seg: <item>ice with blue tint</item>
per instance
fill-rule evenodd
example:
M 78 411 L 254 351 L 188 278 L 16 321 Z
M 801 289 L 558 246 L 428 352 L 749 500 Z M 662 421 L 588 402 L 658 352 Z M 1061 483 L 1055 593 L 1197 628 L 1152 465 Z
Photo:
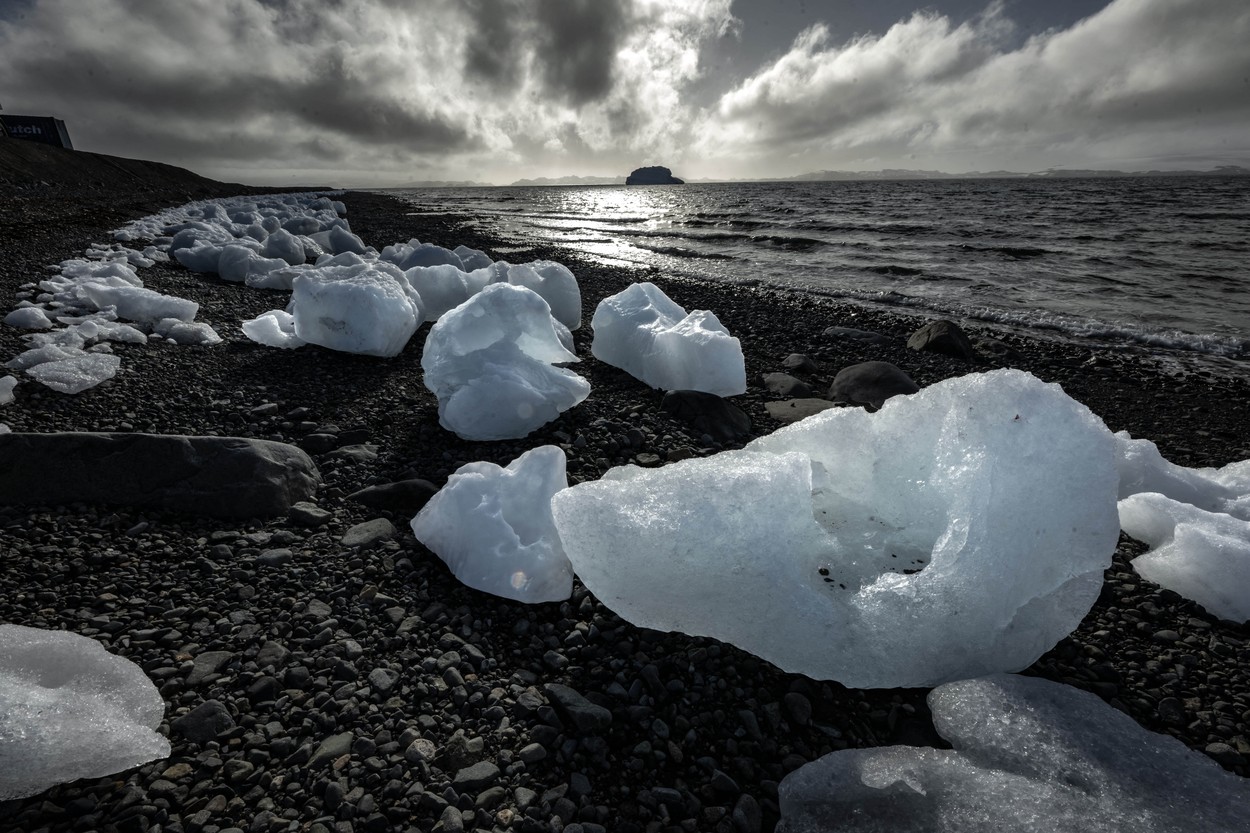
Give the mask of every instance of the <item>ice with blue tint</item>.
M 1172 737 L 1151 732 L 1089 692 L 1039 678 L 999 675 L 941 685 L 928 695 L 936 731 L 951 744 L 952 749 L 900 746 L 835 751 L 788 774 L 779 786 L 780 820 L 777 833 L 990 833 L 1186 833 L 1190 831 L 1245 831 L 1250 803 L 1250 784 Z
M 551 516 L 551 497 L 567 486 L 565 453 L 558 447 L 549 445 L 532 449 L 513 460 L 506 468 L 487 462 L 473 462 L 459 468 L 410 522 L 415 538 L 441 558 L 460 581 L 477 590 L 528 603 L 562 601 L 571 597 L 573 573 Z
M 710 311 L 697 310 L 689 314 L 652 283 L 635 283 L 618 294 L 606 298 L 598 304 L 591 323 L 594 334 L 591 350 L 595 358 L 622 369 L 651 387 L 666 390 L 697 390 L 721 396 L 732 396 L 746 392 L 745 364 L 741 345 Z
M 467 440 L 491 440 L 523 437 L 585 399 L 591 389 L 587 381 L 573 372 L 554 365 L 579 361 L 561 342 L 558 323 L 552 316 L 547 302 L 530 289 L 497 282 L 443 315 L 432 327 L 426 339 L 422 361 L 425 385 L 438 397 L 440 425 Z
M 1026 667 L 1074 629 L 1096 599 L 1117 540 L 1115 440 L 1101 420 L 1058 388 L 1021 371 L 1003 370 L 940 382 L 910 396 L 890 398 L 876 414 L 851 408 L 824 411 L 752 442 L 744 448 L 651 469 L 623 466 L 556 494 L 552 510 L 567 554 L 586 587 L 623 618 L 641 627 L 715 637 L 762 657 L 787 671 L 858 687 L 930 686 L 951 680 Z
M 300 274 L 293 280 L 293 291 L 288 309 L 293 317 L 295 334 L 303 341 L 335 350 L 382 357 L 398 356 L 424 318 L 420 298 L 394 266 L 383 263 L 349 266 L 330 266 L 311 269 Z
M 130 661 L 107 652 L 96 640 L 70 633 L 3 623 L 0 627 L 0 801 L 35 795 L 57 784 L 81 778 L 95 778 L 120 772 L 170 754 L 170 743 L 157 732 L 166 708 L 163 699 L 141 669 Z

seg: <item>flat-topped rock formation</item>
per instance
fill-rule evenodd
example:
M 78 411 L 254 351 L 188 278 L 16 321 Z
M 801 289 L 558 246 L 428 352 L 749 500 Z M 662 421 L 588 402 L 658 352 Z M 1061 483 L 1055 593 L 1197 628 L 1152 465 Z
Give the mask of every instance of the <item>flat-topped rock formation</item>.
M 684 184 L 684 180 L 674 177 L 670 169 L 662 166 L 652 166 L 634 169 L 626 180 L 626 185 L 675 185 Z

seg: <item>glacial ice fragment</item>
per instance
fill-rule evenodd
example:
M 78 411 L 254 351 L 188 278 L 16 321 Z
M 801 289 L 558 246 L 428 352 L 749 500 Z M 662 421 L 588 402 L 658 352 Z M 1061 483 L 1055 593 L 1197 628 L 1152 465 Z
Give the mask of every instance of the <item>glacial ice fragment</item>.
M 1068 833 L 1175 833 L 1246 830 L 1250 784 L 1169 736 L 1149 732 L 1093 694 L 1039 678 L 997 675 L 942 685 L 927 697 L 937 731 L 954 746 L 949 750 L 896 746 L 835 751 L 790 773 L 779 786 L 780 833 Z
M 599 303 L 591 321 L 593 332 L 592 353 L 600 360 L 624 370 L 651 387 L 666 390 L 696 390 L 721 396 L 732 396 L 746 392 L 745 366 L 740 342 L 731 335 L 712 312 L 697 310 L 689 314 L 650 282 L 635 284 Z
M 467 440 L 491 440 L 523 437 L 585 399 L 591 387 L 583 378 L 554 364 L 579 361 L 563 346 L 548 304 L 530 289 L 501 283 L 489 286 L 443 316 L 433 325 L 426 340 L 422 361 L 425 385 L 438 397 L 440 425 Z
M 72 394 L 80 393 L 114 377 L 120 367 L 121 361 L 117 356 L 100 353 L 84 353 L 84 354 L 38 364 L 26 369 L 26 373 L 40 383 L 61 393 Z
M 559 447 L 546 445 L 517 456 L 506 468 L 487 462 L 473 462 L 459 468 L 410 522 L 415 537 L 440 557 L 462 583 L 481 591 L 527 603 L 561 601 L 571 596 L 573 574 L 551 516 L 551 496 L 567 486 L 565 454 Z
M 1114 439 L 1099 418 L 1054 386 L 1020 371 L 1002 370 L 944 381 L 907 397 L 893 397 L 875 414 L 849 409 L 826 410 L 735 450 L 652 469 L 625 466 L 556 494 L 552 512 L 574 571 L 600 600 L 635 625 L 723 639 L 790 671 L 859 687 L 924 686 L 1027 666 L 1075 627 L 1096 599 L 1118 535 Z
M 292 297 L 288 308 L 293 316 L 296 335 L 306 342 L 341 351 L 383 357 L 398 355 L 421 323 L 423 315 L 420 299 L 394 267 L 387 264 L 362 264 L 358 266 L 316 267 L 303 272 L 294 279 Z
M 60 783 L 112 774 L 170 755 L 170 743 L 155 731 L 164 715 L 164 702 L 154 686 L 134 663 L 105 651 L 97 641 L 76 634 L 5 624 L 0 625 L 0 801 L 34 795 Z

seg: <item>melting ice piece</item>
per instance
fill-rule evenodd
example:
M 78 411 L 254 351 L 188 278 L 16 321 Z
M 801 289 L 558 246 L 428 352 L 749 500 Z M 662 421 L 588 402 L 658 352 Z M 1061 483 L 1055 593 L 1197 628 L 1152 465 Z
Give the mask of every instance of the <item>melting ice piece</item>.
M 119 317 L 132 321 L 153 324 L 165 318 L 174 318 L 189 322 L 194 320 L 198 307 L 197 303 L 189 300 L 161 294 L 149 289 L 129 286 L 105 286 L 90 282 L 82 288 L 83 294 L 98 308 L 114 307 Z
M 963 833 L 1168 833 L 1246 830 L 1250 782 L 1222 770 L 1216 763 L 1171 737 L 1150 732 L 1092 694 L 1043 679 L 1000 675 L 942 685 L 928 696 L 937 731 L 954 746 L 949 750 L 900 746 L 836 751 L 791 773 L 780 784 L 780 833 L 928 833 L 939 830 Z
M 507 270 L 497 269 L 495 280 L 505 280 L 511 284 L 526 287 L 536 292 L 548 302 L 553 316 L 571 331 L 579 328 L 581 323 L 581 298 L 579 286 L 572 272 L 562 264 L 552 261 L 540 260 L 525 264 L 503 264 Z
M 180 345 L 210 345 L 222 343 L 222 339 L 209 324 L 201 322 L 187 322 L 172 318 L 161 320 L 154 325 L 153 330 L 156 334 L 171 340 Z
M 1026 667 L 1076 627 L 1095 600 L 1118 537 L 1114 439 L 1101 420 L 1058 388 L 1020 371 L 1004 370 L 943 381 L 908 397 L 892 397 L 876 414 L 846 409 L 824 411 L 735 450 L 654 469 L 624 467 L 556 494 L 552 513 L 575 572 L 599 599 L 635 625 L 722 639 L 791 671 L 856 687 L 932 686 L 947 681 Z
M 506 468 L 487 462 L 474 462 L 459 468 L 411 521 L 414 536 L 440 557 L 460 581 L 475 589 L 523 602 L 534 603 L 566 600 L 571 594 L 573 573 L 551 517 L 551 496 L 567 486 L 565 454 L 559 447 L 547 445 L 530 450 L 513 460 Z
M 170 743 L 155 731 L 164 715 L 164 702 L 154 686 L 134 663 L 109 653 L 96 641 L 71 633 L 6 624 L 0 626 L 0 801 L 34 795 L 63 782 L 112 774 L 170 755 Z
M 1144 492 L 1160 493 L 1172 499 L 1212 512 L 1224 513 L 1250 522 L 1250 460 L 1234 462 L 1219 468 L 1187 468 L 1166 460 L 1153 442 L 1143 439 L 1134 439 L 1125 431 L 1116 434 L 1120 479 L 1120 498 Z
M 6 405 L 14 401 L 15 397 L 13 392 L 18 382 L 17 378 L 11 375 L 0 377 L 0 405 Z
M 390 357 L 400 353 L 423 319 L 421 301 L 398 270 L 388 264 L 362 264 L 355 266 L 316 267 L 303 272 L 294 279 L 289 309 L 294 317 L 295 334 L 302 340 L 331 349 L 373 356 Z
M 746 392 L 744 358 L 739 340 L 731 336 L 712 312 L 697 310 L 689 314 L 652 283 L 636 283 L 599 303 L 591 322 L 594 333 L 591 352 L 599 359 L 624 370 L 653 388 L 668 390 L 697 390 L 721 396 L 732 396 Z
M 72 394 L 80 393 L 114 377 L 121 364 L 120 357 L 102 353 L 84 353 L 66 358 L 42 363 L 27 368 L 25 372 L 37 381 L 61 393 Z
M 530 289 L 501 283 L 490 285 L 464 303 L 443 315 L 429 331 L 422 358 L 425 385 L 438 397 L 440 425 L 467 440 L 491 440 L 523 437 L 585 399 L 591 387 L 582 377 L 553 364 L 579 361 L 562 345 L 548 303 Z
M 1223 513 L 1211 512 L 1157 493 L 1139 493 L 1119 502 L 1119 516 L 1123 532 L 1151 547 L 1152 551 L 1131 561 L 1136 572 L 1146 579 L 1203 605 L 1210 613 L 1234 621 L 1250 621 L 1250 522 Z
M 466 273 L 451 263 L 432 266 L 417 266 L 407 269 L 404 274 L 409 283 L 419 294 L 425 306 L 426 320 L 436 321 L 445 313 L 468 300 L 480 287 L 471 287 Z
M 294 316 L 283 310 L 271 310 L 255 318 L 242 323 L 241 328 L 245 335 L 251 340 L 266 346 L 287 349 L 299 348 L 307 343 L 295 334 Z
M 2 320 L 7 325 L 23 329 L 30 329 L 43 330 L 51 328 L 53 324 L 43 309 L 35 306 L 29 306 L 16 309 L 11 312 Z

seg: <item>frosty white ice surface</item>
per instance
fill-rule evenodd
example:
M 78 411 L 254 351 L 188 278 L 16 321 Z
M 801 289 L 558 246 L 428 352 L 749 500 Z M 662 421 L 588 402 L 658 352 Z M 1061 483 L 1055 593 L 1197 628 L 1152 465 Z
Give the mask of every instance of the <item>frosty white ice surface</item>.
M 472 271 L 488 266 L 493 262 L 485 252 L 462 245 L 458 245 L 453 251 L 461 260 L 464 271 Z
M 571 596 L 573 574 L 551 517 L 551 496 L 567 486 L 565 453 L 558 447 L 547 445 L 527 451 L 504 468 L 489 462 L 476 462 L 460 467 L 411 521 L 414 536 L 442 559 L 461 582 L 476 589 L 521 602 L 535 603 L 565 600 Z
M 304 264 L 307 259 L 303 242 L 285 229 L 279 229 L 268 236 L 261 252 L 265 257 L 282 259 L 290 265 Z
M 1211 512 L 1157 493 L 1139 493 L 1119 501 L 1120 524 L 1125 533 L 1151 547 L 1151 551 L 1133 560 L 1131 565 L 1142 577 L 1201 604 L 1212 614 L 1234 621 L 1250 621 L 1250 522 L 1223 513 Z
M 426 320 L 436 320 L 449 310 L 463 303 L 482 287 L 472 287 L 468 280 L 469 276 L 462 270 L 450 263 L 436 266 L 416 266 L 405 270 L 404 274 L 409 283 L 419 294 L 424 304 Z
M 440 318 L 428 333 L 422 358 L 425 385 L 438 397 L 440 424 L 465 439 L 488 440 L 522 437 L 585 399 L 591 387 L 582 377 L 553 364 L 578 361 L 577 357 L 562 346 L 549 306 L 539 295 L 525 288 L 502 283 L 489 286 Z
M 207 273 L 218 272 L 220 267 L 220 259 L 224 249 L 220 246 L 198 242 L 194 246 L 175 249 L 173 255 L 178 262 L 191 271 L 199 273 Z
M 591 324 L 594 334 L 591 352 L 599 359 L 622 369 L 654 388 L 669 390 L 691 389 L 723 396 L 742 394 L 746 389 L 744 360 L 739 340 L 731 336 L 712 312 L 698 310 L 689 314 L 650 282 L 633 284 L 622 292 L 604 299 L 596 308 Z
M 362 239 L 344 227 L 336 226 L 325 232 L 326 237 L 324 248 L 335 254 L 348 253 L 363 254 L 367 251 Z
M 419 296 L 409 287 L 403 276 L 387 264 L 362 265 L 358 266 L 313 268 L 295 277 L 289 309 L 293 315 L 296 335 L 304 341 L 339 351 L 385 357 L 395 356 L 402 350 L 423 319 Z
M 4 324 L 18 328 L 43 330 L 51 328 L 53 324 L 42 309 L 34 306 L 29 306 L 16 309 L 9 313 L 3 320 Z
M 644 627 L 716 637 L 765 658 L 785 670 L 856 687 L 932 686 L 946 681 L 1025 667 L 1074 629 L 1095 600 L 1118 537 L 1114 438 L 1098 418 L 1059 389 L 1020 371 L 1002 370 L 940 382 L 911 396 L 890 398 L 878 413 L 838 408 L 812 416 L 736 450 L 653 469 L 623 467 L 555 495 L 552 512 L 574 570 L 596 596 L 628 621 Z
M 942 685 L 928 697 L 937 731 L 954 746 L 951 750 L 897 746 L 837 751 L 795 770 L 782 781 L 779 790 L 781 818 L 777 833 L 1003 833 L 1171 833 L 1246 830 L 1250 784 L 1173 738 L 1148 731 L 1092 694 L 1043 679 L 1000 675 Z
M 74 394 L 80 393 L 114 376 L 119 368 L 121 361 L 119 357 L 100 353 L 88 353 L 55 361 L 38 364 L 27 369 L 26 373 L 37 381 L 61 393 Z
M 579 329 L 581 321 L 581 300 L 580 289 L 572 272 L 562 264 L 551 261 L 540 260 L 525 264 L 507 264 L 507 282 L 514 285 L 523 286 L 536 292 L 548 302 L 553 316 L 570 330 Z
M 1222 513 L 1250 522 L 1250 460 L 1234 462 L 1219 468 L 1189 468 L 1177 465 L 1165 459 L 1152 441 L 1132 438 L 1126 431 L 1116 433 L 1121 498 L 1144 492 L 1155 492 L 1208 511 Z
M 164 703 L 155 687 L 134 663 L 109 653 L 96 641 L 71 633 L 4 624 L 0 626 L 0 801 L 35 795 L 59 783 L 113 774 L 170 754 L 170 743 L 156 732 L 164 712 Z
M 193 320 L 198 310 L 198 303 L 189 300 L 161 294 L 145 288 L 120 286 L 104 286 L 92 283 L 83 287 L 84 294 L 99 309 L 113 307 L 119 317 L 132 321 L 151 324 L 165 318 L 175 318 L 188 322 Z
M 241 326 L 242 331 L 251 340 L 266 346 L 288 349 L 298 348 L 307 343 L 296 335 L 294 317 L 284 310 L 271 310 L 254 319 L 244 321 Z
M 11 428 L 6 424 L 0 422 L 0 434 L 12 433 Z
M 87 355 L 80 347 L 54 344 L 46 344 L 27 350 L 5 363 L 6 367 L 13 370 L 26 370 L 37 365 Z
M 222 249 L 216 272 L 225 281 L 253 284 L 253 277 L 260 279 L 272 272 L 288 267 L 288 263 L 280 258 L 265 257 L 252 247 L 240 244 L 233 244 Z
M 186 322 L 178 319 L 170 318 L 161 320 L 154 325 L 153 332 L 180 345 L 211 345 L 221 343 L 222 339 L 209 324 L 201 322 Z
M 13 392 L 18 382 L 17 378 L 10 375 L 0 377 L 0 405 L 6 405 L 14 401 L 15 397 Z
M 414 238 L 406 244 L 395 244 L 384 248 L 379 256 L 381 260 L 391 262 L 404 271 L 417 266 L 434 266 L 446 264 L 452 265 L 463 271 L 464 265 L 459 256 L 453 252 L 437 245 L 421 242 Z

